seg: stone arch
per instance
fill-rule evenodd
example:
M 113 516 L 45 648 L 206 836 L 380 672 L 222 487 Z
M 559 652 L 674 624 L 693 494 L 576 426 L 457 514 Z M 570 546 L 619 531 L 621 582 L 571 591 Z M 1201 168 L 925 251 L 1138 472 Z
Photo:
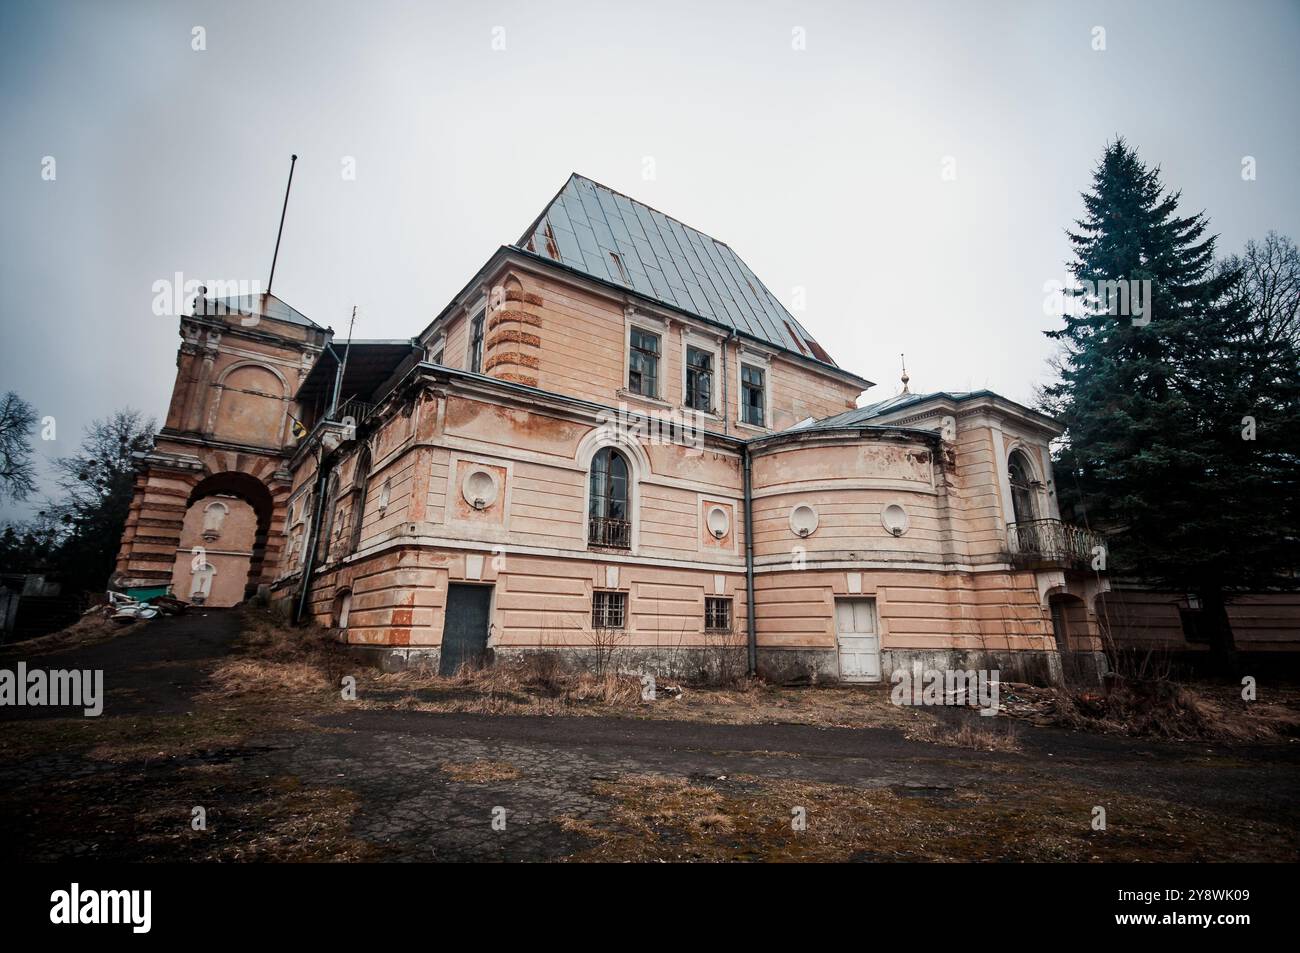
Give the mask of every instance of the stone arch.
M 1032 458 L 1022 447 L 1016 446 L 1009 451 L 1006 464 L 1007 477 L 1010 488 L 1013 522 L 1020 524 L 1028 523 L 1041 518 L 1043 507 L 1035 486 L 1042 483 Z
M 255 522 L 243 594 L 245 599 L 254 594 L 267 566 L 267 551 L 273 520 L 277 510 L 277 502 L 271 491 L 262 480 L 248 473 L 230 470 L 211 474 L 196 482 L 189 495 L 186 505 L 187 510 L 214 497 L 221 497 L 219 501 L 229 512 L 234 509 L 233 501 L 239 501 L 251 508 Z M 191 558 L 187 553 L 180 553 L 177 558 Z
M 584 497 L 582 513 L 586 533 L 590 533 L 590 518 L 592 503 L 591 472 L 595 457 L 603 450 L 610 449 L 619 452 L 628 468 L 628 518 L 630 522 L 630 551 L 635 554 L 639 549 L 641 487 L 643 482 L 652 472 L 648 456 L 638 440 L 618 426 L 606 425 L 591 432 L 579 443 L 576 460 L 583 470 Z

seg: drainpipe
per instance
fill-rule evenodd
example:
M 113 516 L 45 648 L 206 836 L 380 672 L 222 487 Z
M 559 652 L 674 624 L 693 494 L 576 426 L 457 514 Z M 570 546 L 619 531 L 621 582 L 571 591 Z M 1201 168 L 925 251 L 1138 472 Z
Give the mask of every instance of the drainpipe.
M 749 447 L 745 444 L 742 448 L 743 466 L 743 479 L 747 605 L 747 638 L 749 675 L 757 675 L 757 655 L 754 580 L 753 528 L 752 515 L 752 471 Z
M 305 539 L 306 548 L 303 569 L 303 576 L 297 606 L 293 618 L 294 625 L 301 623 L 311 588 L 311 580 L 314 568 L 318 532 L 325 503 L 324 499 L 330 468 L 325 466 L 325 454 L 322 447 L 318 468 L 315 505 L 313 515 Z

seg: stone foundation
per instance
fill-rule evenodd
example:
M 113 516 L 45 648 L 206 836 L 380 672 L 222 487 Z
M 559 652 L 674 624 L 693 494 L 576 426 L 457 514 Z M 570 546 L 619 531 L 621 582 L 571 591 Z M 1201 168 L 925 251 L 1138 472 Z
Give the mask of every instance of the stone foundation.
M 405 647 L 353 644 L 345 644 L 346 651 L 362 666 L 377 668 L 384 672 L 421 671 L 437 672 L 440 661 L 440 647 Z
M 888 649 L 882 652 L 882 671 L 885 682 L 898 669 L 911 670 L 918 665 L 924 670 L 955 671 L 998 671 L 1000 681 L 1025 683 L 1042 686 L 1061 684 L 1064 678 L 1061 654 L 1055 651 L 925 650 Z M 1108 668 L 1104 654 L 1099 652 L 1073 652 L 1068 660 L 1071 665 L 1071 680 L 1098 685 Z
M 747 654 L 744 647 L 684 647 L 622 646 L 602 654 L 589 647 L 544 647 L 511 646 L 488 650 L 496 662 L 521 661 L 540 655 L 553 656 L 562 672 L 605 670 L 618 673 L 651 674 L 657 678 L 714 684 L 747 673 Z M 911 671 L 916 664 L 924 670 L 953 671 L 998 671 L 1002 681 L 1043 685 L 1060 684 L 1063 679 L 1062 657 L 1055 651 L 921 650 L 889 649 L 882 652 L 882 684 L 890 684 L 892 673 L 899 669 Z M 774 685 L 839 683 L 838 652 L 827 649 L 776 649 L 758 648 L 759 675 Z M 347 649 L 361 664 L 388 672 L 412 670 L 437 671 L 440 658 L 439 647 L 406 647 L 348 644 Z M 1073 665 L 1071 680 L 1098 685 L 1108 668 L 1105 656 L 1098 652 L 1075 652 L 1069 661 Z

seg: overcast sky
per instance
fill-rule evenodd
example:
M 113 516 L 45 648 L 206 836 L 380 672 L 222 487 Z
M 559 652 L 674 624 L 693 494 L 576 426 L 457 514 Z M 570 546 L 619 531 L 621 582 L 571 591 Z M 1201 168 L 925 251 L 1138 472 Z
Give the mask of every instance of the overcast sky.
M 1300 239 L 1299 2 L 998 3 L 672 2 L 515 3 L 253 2 L 4 2 L 0 7 L 0 309 L 0 392 L 12 388 L 57 422 L 57 440 L 37 443 L 43 458 L 72 452 L 86 423 L 126 404 L 162 418 L 173 383 L 177 320 L 153 314 L 154 282 L 174 278 L 267 281 L 290 152 L 299 158 L 273 291 L 317 322 L 344 333 L 352 305 L 358 305 L 357 337 L 402 338 L 417 334 L 500 245 L 516 239 L 575 170 L 727 242 L 789 308 L 802 287 L 807 307 L 794 313 L 841 365 L 878 382 L 873 400 L 898 392 L 899 352 L 906 352 L 913 390 L 989 388 L 1024 402 L 1048 375 L 1044 282 L 1064 279 L 1068 227 L 1106 141 L 1122 134 L 1182 192 L 1185 211 L 1206 210 L 1226 254 L 1273 228 Z M 1244 156 L 1255 157 L 1256 179 L 1242 180 Z M 31 506 L 0 509 L 0 519 L 22 517 Z M 355 180 L 343 178 L 345 156 L 354 159 Z

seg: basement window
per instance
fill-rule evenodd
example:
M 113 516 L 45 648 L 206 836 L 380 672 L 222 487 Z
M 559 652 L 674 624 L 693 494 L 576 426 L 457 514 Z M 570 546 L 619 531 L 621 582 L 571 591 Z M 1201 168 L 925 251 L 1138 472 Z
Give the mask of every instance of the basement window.
M 705 602 L 705 630 L 711 632 L 730 632 L 732 625 L 732 598 L 706 597 Z
M 633 326 L 630 331 L 629 367 L 628 388 L 632 393 L 653 398 L 658 398 L 658 386 L 660 351 L 660 340 L 659 336 Z
M 627 592 L 597 590 L 593 592 L 592 615 L 592 629 L 621 629 L 625 628 L 626 616 Z

